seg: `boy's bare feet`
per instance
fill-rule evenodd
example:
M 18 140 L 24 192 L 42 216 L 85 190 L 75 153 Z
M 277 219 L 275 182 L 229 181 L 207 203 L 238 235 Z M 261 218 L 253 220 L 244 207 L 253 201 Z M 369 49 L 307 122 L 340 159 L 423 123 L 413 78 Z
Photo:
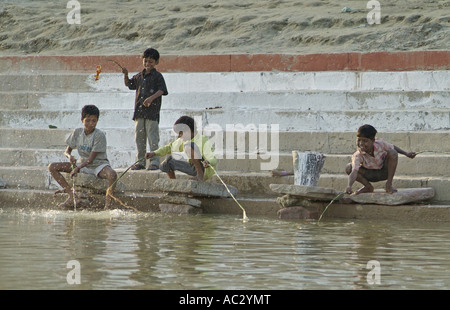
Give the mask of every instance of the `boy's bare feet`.
M 371 185 L 367 186 L 365 186 L 361 188 L 354 193 L 354 195 L 357 195 L 363 193 L 370 193 L 374 191 L 374 187 Z
M 385 188 L 386 192 L 390 194 L 396 193 L 397 192 L 397 188 L 396 190 L 392 185 L 393 184 L 390 184 L 386 183 Z

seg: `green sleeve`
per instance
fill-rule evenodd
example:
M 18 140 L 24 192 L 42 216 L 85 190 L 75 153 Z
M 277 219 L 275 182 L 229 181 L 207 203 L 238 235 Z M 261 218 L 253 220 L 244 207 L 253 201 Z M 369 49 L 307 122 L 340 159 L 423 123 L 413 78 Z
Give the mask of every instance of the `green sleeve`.
M 154 151 L 157 156 L 164 156 L 170 154 L 171 154 L 172 150 L 172 146 L 173 142 L 170 142 L 170 143 L 166 145 L 161 147 Z

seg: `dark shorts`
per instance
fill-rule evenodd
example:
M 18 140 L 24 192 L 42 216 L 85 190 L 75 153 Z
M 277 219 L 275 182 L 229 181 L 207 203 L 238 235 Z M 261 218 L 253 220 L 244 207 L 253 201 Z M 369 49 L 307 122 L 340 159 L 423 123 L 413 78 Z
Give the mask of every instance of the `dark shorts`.
M 193 164 L 190 163 L 184 160 L 179 160 L 173 159 L 173 157 L 172 156 L 168 156 L 160 165 L 160 169 L 162 172 L 179 171 L 187 174 L 191 176 L 196 176 L 197 172 Z M 204 172 L 204 168 L 202 164 L 202 169 Z
M 369 169 L 362 167 L 360 167 L 359 172 L 364 178 L 370 182 L 376 182 L 380 181 L 387 180 L 388 172 L 387 166 L 386 164 L 380 169 Z

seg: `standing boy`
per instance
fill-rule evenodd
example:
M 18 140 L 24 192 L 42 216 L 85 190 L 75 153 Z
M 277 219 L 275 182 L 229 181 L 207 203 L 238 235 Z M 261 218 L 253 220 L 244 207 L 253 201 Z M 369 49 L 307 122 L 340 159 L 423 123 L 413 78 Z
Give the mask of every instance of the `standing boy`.
M 142 54 L 144 70 L 135 75 L 130 80 L 128 77 L 128 70 L 123 67 L 124 81 L 125 85 L 131 90 L 136 90 L 135 102 L 133 119 L 135 122 L 135 140 L 137 148 L 137 154 L 136 161 L 144 159 L 146 153 L 147 139 L 150 146 L 150 151 L 157 150 L 159 143 L 159 130 L 160 112 L 162 100 L 161 96 L 168 94 L 164 78 L 161 73 L 157 71 L 155 67 L 159 62 L 160 55 L 156 49 L 149 48 Z M 151 160 L 148 170 L 154 170 L 158 169 L 159 163 L 159 158 L 157 157 Z M 145 169 L 145 164 L 139 163 L 132 166 L 131 170 L 138 170 Z
M 398 191 L 392 185 L 393 179 L 396 169 L 398 161 L 398 153 L 402 154 L 410 158 L 414 158 L 417 154 L 413 152 L 406 152 L 396 146 L 386 142 L 381 139 L 375 137 L 377 130 L 372 126 L 367 124 L 360 127 L 357 132 L 357 150 L 352 157 L 352 162 L 346 166 L 346 172 L 349 176 L 348 183 L 346 190 L 348 194 L 352 194 L 352 186 L 355 181 L 362 183 L 364 187 L 358 190 L 355 194 L 369 192 L 373 192 L 374 188 L 370 182 L 376 182 L 386 180 L 385 189 L 387 193 L 393 193 Z
M 174 159 L 172 156 L 168 156 L 164 162 L 160 166 L 161 171 L 166 172 L 169 178 L 176 179 L 175 171 L 180 171 L 192 176 L 196 181 L 203 181 L 208 179 L 213 175 L 217 165 L 217 160 L 214 154 L 214 150 L 208 138 L 197 132 L 194 119 L 188 116 L 181 116 L 175 123 L 173 129 L 178 136 L 178 139 L 156 150 L 146 154 L 146 159 L 156 156 L 163 156 L 180 152 L 184 153 L 188 159 L 188 161 Z
M 100 130 L 96 128 L 99 117 L 99 109 L 94 105 L 87 105 L 82 108 L 81 115 L 81 120 L 83 124 L 83 128 L 76 128 L 66 140 L 67 146 L 64 154 L 69 160 L 69 162 L 58 162 L 50 164 L 48 168 L 52 176 L 63 189 L 55 193 L 63 192 L 68 194 L 67 200 L 58 206 L 65 209 L 74 207 L 74 197 L 69 185 L 61 172 L 70 173 L 70 177 L 74 177 L 80 172 L 94 175 L 104 179 L 108 180 L 108 188 L 111 188 L 111 193 L 114 193 L 115 184 L 113 185 L 117 178 L 117 174 L 111 167 L 107 158 L 107 143 L 105 134 Z M 107 193 L 105 203 L 105 209 L 109 208 L 112 202 L 111 198 Z M 73 149 L 77 149 L 80 157 L 78 161 L 71 153 Z

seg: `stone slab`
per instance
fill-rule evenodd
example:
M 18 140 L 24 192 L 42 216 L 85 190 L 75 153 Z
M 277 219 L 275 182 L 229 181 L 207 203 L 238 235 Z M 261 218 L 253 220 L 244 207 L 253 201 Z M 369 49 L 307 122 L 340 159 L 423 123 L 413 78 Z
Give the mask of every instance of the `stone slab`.
M 364 204 L 370 204 L 393 205 L 399 205 L 411 203 L 416 202 L 425 201 L 433 198 L 435 194 L 434 188 L 409 188 L 407 189 L 397 189 L 398 191 L 396 193 L 390 194 L 381 189 L 378 189 L 371 193 L 363 193 L 356 195 L 346 195 L 342 198 L 345 200 L 350 200 L 357 203 Z
M 192 180 L 180 179 L 157 179 L 153 185 L 156 191 L 167 192 L 183 193 L 195 196 L 220 197 L 231 197 L 223 184 L 208 182 L 200 182 Z M 238 191 L 236 188 L 230 185 L 227 185 L 233 195 L 237 195 Z
M 317 209 L 318 208 L 307 208 L 300 206 L 292 206 L 294 207 L 289 207 L 280 209 L 277 213 L 280 219 L 318 219 L 319 217 L 319 213 Z
M 77 174 L 77 176 L 73 179 L 70 178 L 68 173 L 66 173 L 66 179 L 71 187 L 74 181 L 75 185 L 75 189 L 78 190 L 88 189 L 88 191 L 93 193 L 100 194 L 105 194 L 108 187 L 108 181 L 100 178 L 93 175 L 82 173 Z M 121 192 L 125 191 L 125 185 L 120 180 L 116 184 L 115 192 Z
M 170 214 L 200 214 L 202 213 L 202 209 L 200 208 L 185 204 L 171 204 L 167 203 L 169 204 L 159 204 L 159 208 L 161 212 L 161 213 Z
M 278 197 L 277 198 L 277 203 L 283 208 L 294 206 L 300 206 L 307 207 L 311 206 L 311 201 L 307 199 L 303 198 L 294 197 L 288 194 Z
M 201 202 L 200 200 L 184 196 L 171 193 L 169 193 L 169 194 L 162 197 L 161 199 L 165 202 L 169 203 L 170 204 L 184 204 L 199 208 L 201 207 Z
M 327 201 L 331 200 L 341 193 L 331 188 L 327 188 L 315 186 L 306 186 L 290 184 L 270 184 L 269 186 L 271 190 L 277 193 L 283 194 L 287 194 L 295 197 L 306 198 L 306 199 L 322 201 Z

